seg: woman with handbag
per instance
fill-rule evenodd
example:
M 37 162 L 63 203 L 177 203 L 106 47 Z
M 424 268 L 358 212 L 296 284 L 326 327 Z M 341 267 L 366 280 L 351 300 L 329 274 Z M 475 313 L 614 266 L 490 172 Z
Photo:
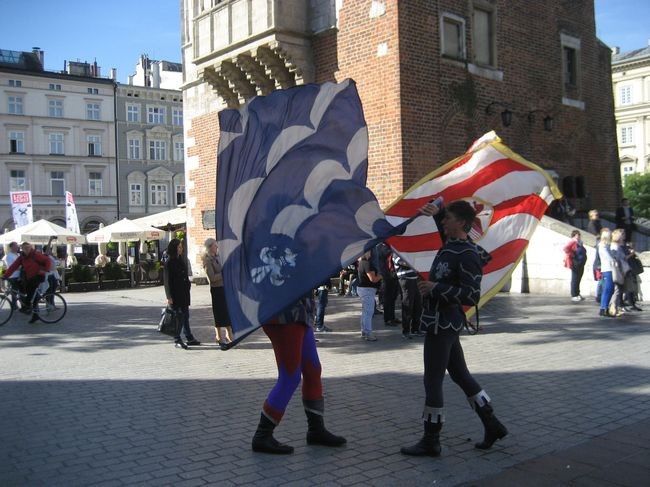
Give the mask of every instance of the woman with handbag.
M 209 281 L 210 286 L 211 300 L 215 331 L 215 340 L 218 345 L 228 345 L 232 340 L 232 333 L 231 322 L 227 307 L 224 288 L 224 283 L 218 251 L 217 241 L 212 238 L 208 238 L 205 242 L 205 252 L 203 256 L 203 266 Z M 226 338 L 222 339 L 222 327 Z
M 177 239 L 172 239 L 169 243 L 167 249 L 168 260 L 165 264 L 164 271 L 164 286 L 168 304 L 173 310 L 180 323 L 177 336 L 174 338 L 175 348 L 188 349 L 188 345 L 200 345 L 199 341 L 195 339 L 191 331 L 189 323 L 190 290 L 191 286 L 189 279 L 186 261 L 183 255 L 183 243 Z M 188 343 L 184 343 L 181 338 L 181 331 L 185 336 Z
M 614 292 L 614 287 L 613 272 L 615 269 L 616 261 L 611 252 L 610 247 L 612 235 L 608 228 L 601 229 L 600 239 L 597 248 L 598 256 L 601 266 L 601 278 L 603 282 L 603 288 L 601 298 L 599 315 L 603 317 L 611 317 L 616 316 L 609 313 L 609 309 L 610 301 Z

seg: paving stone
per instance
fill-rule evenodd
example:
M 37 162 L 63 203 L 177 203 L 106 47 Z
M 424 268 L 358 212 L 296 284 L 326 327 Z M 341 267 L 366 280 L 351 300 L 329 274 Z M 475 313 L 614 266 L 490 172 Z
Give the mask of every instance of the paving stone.
M 82 484 L 229 485 L 431 485 L 442 487 L 472 483 L 476 485 L 564 485 L 642 485 L 650 475 L 650 399 L 647 386 L 650 328 L 640 313 L 608 323 L 597 318 L 597 307 L 588 301 L 576 307 L 561 297 L 498 294 L 482 311 L 483 334 L 460 337 L 470 369 L 492 397 L 497 414 L 511 433 L 486 453 L 472 447 L 482 436 L 481 424 L 456 385 L 448 377 L 443 386 L 448 419 L 442 434 L 443 454 L 440 458 L 413 459 L 399 454 L 399 448 L 418 440 L 421 434 L 422 384 L 422 340 L 401 341 L 398 330 L 384 327 L 379 316 L 374 323 L 380 341 L 370 344 L 358 340 L 359 301 L 332 296 L 326 320 L 336 333 L 319 335 L 328 428 L 347 437 L 347 447 L 335 449 L 306 446 L 304 414 L 298 390 L 275 436 L 295 446 L 295 454 L 285 458 L 251 453 L 250 443 L 265 396 L 275 383 L 276 371 L 272 350 L 264 333 L 255 333 L 232 351 L 221 352 L 214 345 L 208 287 L 192 287 L 192 329 L 205 345 L 186 352 L 173 349 L 171 341 L 154 331 L 164 293 L 160 287 L 69 295 L 69 315 L 55 327 L 24 328 L 13 322 L 0 328 L 0 432 L 0 485 Z

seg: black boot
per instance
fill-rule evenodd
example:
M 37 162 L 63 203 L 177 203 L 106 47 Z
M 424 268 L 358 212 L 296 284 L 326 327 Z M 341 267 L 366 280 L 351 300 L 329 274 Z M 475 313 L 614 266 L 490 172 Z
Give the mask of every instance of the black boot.
M 331 447 L 336 447 L 344 445 L 347 440 L 343 437 L 332 434 L 324 427 L 324 401 L 322 400 L 303 400 L 303 403 L 308 422 L 308 428 L 306 440 L 309 445 L 319 445 Z
M 487 403 L 480 407 L 476 404 L 475 409 L 485 428 L 484 437 L 483 441 L 475 444 L 475 448 L 485 450 L 490 448 L 496 440 L 504 438 L 508 433 L 507 429 L 496 417 L 493 412 L 493 410 L 489 403 Z
M 260 422 L 252 440 L 252 447 L 253 451 L 275 454 L 292 454 L 295 449 L 291 446 L 279 443 L 273 436 L 273 431 L 276 425 L 263 413 L 261 415 Z
M 402 447 L 400 451 L 402 454 L 412 456 L 428 456 L 435 457 L 440 456 L 441 450 L 440 439 L 439 439 L 442 426 L 442 422 L 433 423 L 425 420 L 424 425 L 424 436 L 415 444 L 408 447 Z

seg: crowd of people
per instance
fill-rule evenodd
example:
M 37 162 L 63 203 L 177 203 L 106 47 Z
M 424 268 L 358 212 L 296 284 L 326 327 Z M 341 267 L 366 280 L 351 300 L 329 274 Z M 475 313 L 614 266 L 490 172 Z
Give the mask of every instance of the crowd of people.
M 640 275 L 643 271 L 643 267 L 635 251 L 631 238 L 633 228 L 631 219 L 632 211 L 627 200 L 623 198 L 621 206 L 616 211 L 616 228 L 612 230 L 601 223 L 598 210 L 588 211 L 587 231 L 597 237 L 596 253 L 593 266 L 593 277 L 598 282 L 595 299 L 599 306 L 599 317 L 620 317 L 627 312 L 643 310 L 637 305 L 640 289 Z M 572 230 L 571 239 L 564 247 L 564 264 L 571 272 L 571 298 L 575 303 L 585 300 L 580 291 L 580 284 L 583 277 L 587 256 L 579 230 Z

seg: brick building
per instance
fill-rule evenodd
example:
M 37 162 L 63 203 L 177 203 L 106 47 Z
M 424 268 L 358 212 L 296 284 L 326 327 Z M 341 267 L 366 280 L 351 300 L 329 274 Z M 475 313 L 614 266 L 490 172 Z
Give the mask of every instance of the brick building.
M 236 107 L 250 97 L 297 84 L 354 78 L 360 93 L 369 130 L 369 163 L 368 184 L 385 206 L 432 169 L 462 153 L 474 139 L 493 128 L 512 149 L 557 175 L 562 189 L 578 209 L 613 209 L 620 197 L 620 177 L 615 128 L 609 48 L 596 38 L 593 0 L 531 2 L 523 0 L 445 0 L 434 2 L 423 0 L 282 0 L 182 0 L 184 95 L 189 252 L 191 259 L 199 252 L 202 239 L 213 235 L 218 111 L 226 107 Z

